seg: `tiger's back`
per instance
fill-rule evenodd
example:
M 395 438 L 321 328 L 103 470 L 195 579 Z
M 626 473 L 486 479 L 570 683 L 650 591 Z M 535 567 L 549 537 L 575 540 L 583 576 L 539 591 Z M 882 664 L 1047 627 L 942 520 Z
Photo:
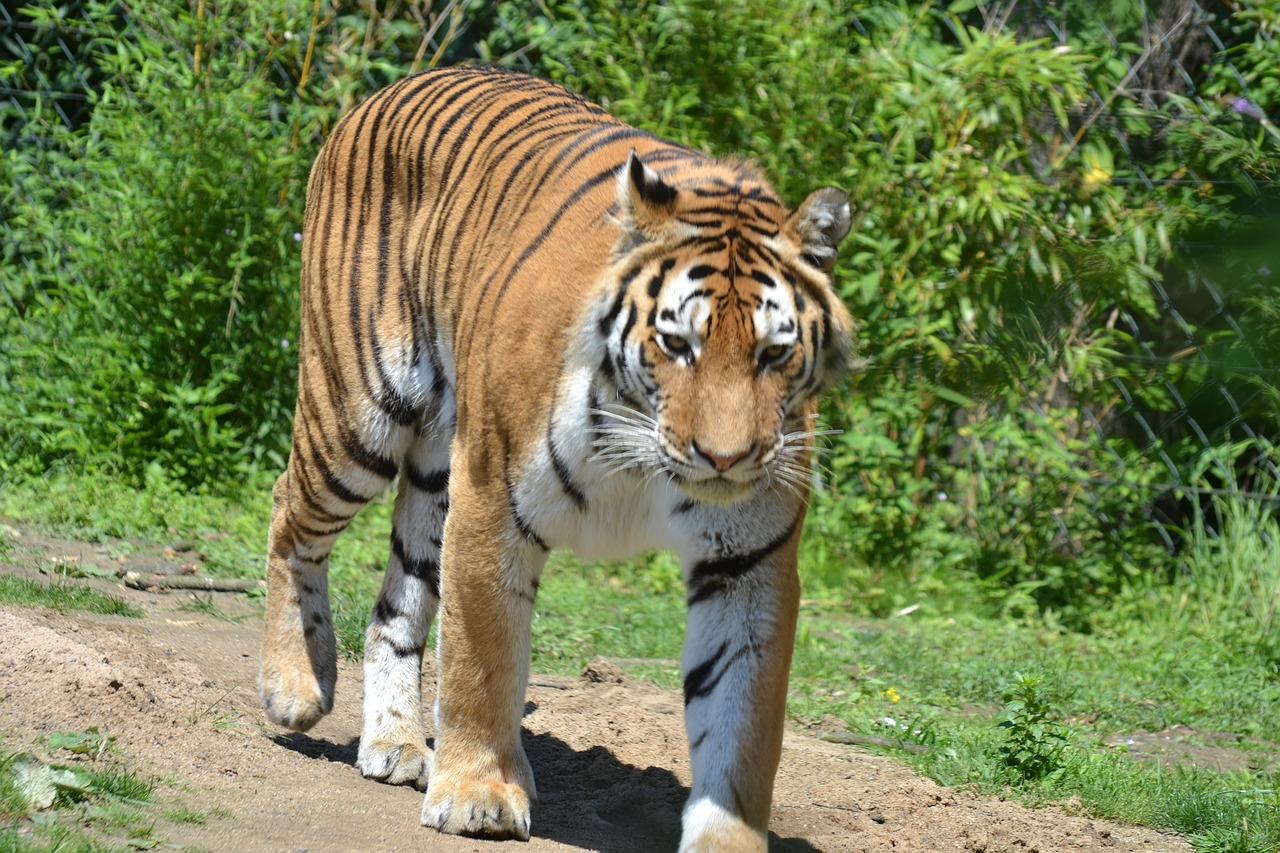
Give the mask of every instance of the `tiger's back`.
M 814 396 L 838 376 L 849 353 L 851 321 L 827 280 L 835 246 L 848 230 L 848 204 L 838 190 L 820 190 L 790 213 L 752 166 L 710 158 L 636 130 L 552 83 L 514 74 L 462 67 L 410 77 L 373 96 L 336 126 L 311 174 L 304 234 L 303 303 L 298 400 L 290 465 L 276 485 L 267 569 L 269 590 L 260 692 L 274 722 L 304 730 L 331 709 L 336 670 L 327 589 L 328 550 L 352 516 L 399 474 L 389 564 L 366 639 L 364 721 L 358 764 L 365 776 L 428 788 L 422 821 L 445 831 L 526 837 L 533 779 L 517 737 L 529 659 L 529 622 L 545 555 L 555 546 L 596 553 L 674 546 L 684 557 L 690 604 L 685 691 L 694 775 L 682 849 L 752 849 L 763 839 L 778 752 L 796 606 L 795 551 L 807 493 L 808 420 Z M 435 756 L 423 735 L 420 678 L 423 645 L 442 596 Z

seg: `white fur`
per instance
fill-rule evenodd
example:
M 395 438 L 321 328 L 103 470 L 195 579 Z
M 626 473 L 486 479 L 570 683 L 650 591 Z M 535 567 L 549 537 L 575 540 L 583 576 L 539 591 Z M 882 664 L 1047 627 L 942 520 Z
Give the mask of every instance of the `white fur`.
M 688 853 L 694 849 L 693 843 L 696 839 L 714 836 L 742 823 L 731 812 L 721 806 L 710 797 L 691 795 L 684 810 L 682 822 L 682 838 L 678 853 Z

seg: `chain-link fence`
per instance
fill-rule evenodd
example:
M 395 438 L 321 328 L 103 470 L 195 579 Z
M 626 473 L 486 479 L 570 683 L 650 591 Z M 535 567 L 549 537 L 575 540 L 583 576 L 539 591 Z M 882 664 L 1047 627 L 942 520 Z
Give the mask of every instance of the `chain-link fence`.
M 997 0 L 978 4 L 970 19 L 986 28 L 1016 29 L 1021 37 L 1046 38 L 1059 45 L 1071 45 L 1082 28 L 1104 35 L 1112 56 L 1124 63 L 1113 89 L 1090 91 L 1090 102 L 1079 107 L 1061 132 L 1078 147 L 1104 136 L 1107 149 L 1123 152 L 1128 162 L 1117 162 L 1109 181 L 1153 190 L 1157 184 L 1183 184 L 1201 194 L 1234 192 L 1240 228 L 1181 238 L 1158 278 L 1149 282 L 1156 300 L 1154 317 L 1116 310 L 1107 321 L 1126 333 L 1132 349 L 1112 356 L 1141 368 L 1146 380 L 1140 388 L 1131 377 L 1113 377 L 1114 395 L 1107 404 L 1083 406 L 1080 419 L 1089 427 L 1094 454 L 1109 454 L 1121 469 L 1124 465 L 1108 440 L 1122 434 L 1130 440 L 1150 470 L 1134 473 L 1148 495 L 1145 517 L 1172 554 L 1179 554 L 1193 515 L 1215 536 L 1221 519 L 1210 507 L 1215 498 L 1231 496 L 1275 506 L 1280 472 L 1270 451 L 1280 439 L 1273 396 L 1280 383 L 1280 364 L 1263 360 L 1268 349 L 1256 339 L 1265 305 L 1252 304 L 1248 293 L 1276 293 L 1267 281 L 1280 275 L 1280 248 L 1280 194 L 1274 176 L 1228 163 L 1213 176 L 1197 173 L 1193 158 L 1167 126 L 1179 120 L 1165 108 L 1174 97 L 1205 113 L 1219 112 L 1223 103 L 1274 130 L 1249 92 L 1260 81 L 1246 79 L 1231 60 L 1244 37 L 1253 37 L 1274 51 L 1276 34 L 1263 27 L 1221 35 L 1214 28 L 1251 15 L 1249 2 L 1209 4 L 1188 0 L 1127 4 L 1133 14 L 1123 35 L 1089 4 L 1073 17 L 1070 2 Z M 1108 478 L 1077 472 L 1105 530 L 1105 492 L 1132 488 L 1128 477 Z M 1144 167 L 1155 144 L 1167 145 L 1186 166 L 1169 176 L 1153 177 Z M 1231 80 L 1212 94 L 1202 90 L 1208 80 Z M 1224 255 L 1240 255 L 1238 264 L 1226 265 Z M 1166 402 L 1157 408 L 1149 405 L 1153 395 Z M 1256 244 L 1249 246 L 1224 245 L 1225 240 Z

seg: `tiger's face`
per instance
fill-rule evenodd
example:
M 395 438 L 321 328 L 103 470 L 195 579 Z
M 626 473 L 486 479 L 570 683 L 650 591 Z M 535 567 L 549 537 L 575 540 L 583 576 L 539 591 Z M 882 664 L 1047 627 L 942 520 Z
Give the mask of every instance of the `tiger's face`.
M 595 447 L 618 467 L 638 467 L 670 480 L 694 500 L 730 504 L 776 481 L 800 491 L 808 481 L 811 400 L 842 375 L 849 361 L 853 321 L 828 279 L 837 245 L 849 230 L 848 197 L 835 188 L 816 191 L 793 213 L 785 210 L 752 168 L 737 164 L 718 164 L 667 182 L 632 153 L 618 180 L 621 229 L 615 260 L 597 298 L 594 327 L 598 340 L 601 398 Z

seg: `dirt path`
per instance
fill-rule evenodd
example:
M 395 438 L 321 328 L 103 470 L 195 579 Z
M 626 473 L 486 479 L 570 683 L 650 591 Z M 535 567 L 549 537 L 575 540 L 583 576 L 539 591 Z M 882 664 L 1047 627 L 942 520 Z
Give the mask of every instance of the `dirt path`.
M 132 770 L 159 778 L 161 802 L 201 810 L 226 809 L 201 825 L 160 822 L 156 831 L 171 843 L 216 851 L 547 851 L 594 850 L 628 853 L 675 850 L 689 775 L 679 695 L 641 683 L 605 684 L 539 675 L 529 690 L 523 738 L 540 787 L 531 842 L 486 842 L 442 836 L 418 825 L 421 793 L 364 781 L 354 767 L 359 729 L 361 677 L 359 665 L 342 664 L 335 712 L 306 735 L 286 734 L 265 724 L 254 689 L 261 624 L 257 605 L 238 595 L 217 598 L 219 616 L 191 610 L 192 593 L 148 594 L 96 580 L 89 582 L 146 610 L 143 620 L 0 607 L 0 730 L 7 748 L 39 747 L 49 731 L 83 731 L 91 725 L 115 735 Z M 771 851 L 846 853 L 857 851 L 1042 851 L 1188 851 L 1182 840 L 1147 830 L 1067 814 L 1059 809 L 1030 810 L 1015 804 L 937 786 L 890 759 L 788 732 L 775 794 Z M 27 535 L 10 563 L 0 563 L 0 571 L 40 577 L 33 567 L 55 554 L 92 554 L 94 546 Z

